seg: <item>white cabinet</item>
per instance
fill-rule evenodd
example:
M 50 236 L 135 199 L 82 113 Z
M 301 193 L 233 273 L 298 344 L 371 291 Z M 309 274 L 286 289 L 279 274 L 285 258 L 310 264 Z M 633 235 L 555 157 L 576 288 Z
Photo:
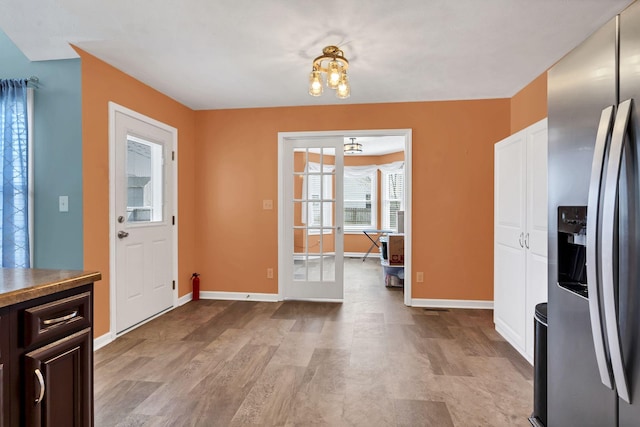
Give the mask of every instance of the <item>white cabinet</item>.
M 531 362 L 533 361 L 534 329 L 534 313 L 536 303 L 547 302 L 547 121 L 545 119 L 495 144 L 494 186 L 494 319 L 496 330 L 524 356 Z

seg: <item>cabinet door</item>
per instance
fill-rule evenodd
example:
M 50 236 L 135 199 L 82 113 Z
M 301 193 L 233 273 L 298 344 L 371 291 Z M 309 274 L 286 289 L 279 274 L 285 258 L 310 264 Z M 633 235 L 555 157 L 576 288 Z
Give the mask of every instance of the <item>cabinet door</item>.
M 521 131 L 496 144 L 495 149 L 495 166 L 494 257 L 494 321 L 499 332 L 521 351 L 525 349 L 525 315 L 524 311 L 526 294 L 525 289 L 525 259 L 524 238 L 526 211 L 526 164 L 526 133 Z
M 529 360 L 533 362 L 534 340 L 534 323 L 535 305 L 542 302 L 547 302 L 548 264 L 547 260 L 548 242 L 547 161 L 547 121 L 543 120 L 527 128 L 527 224 L 525 240 L 526 252 L 526 285 L 527 289 L 526 304 L 526 353 Z
M 24 410 L 27 426 L 45 426 L 52 427 L 61 426 L 88 427 L 92 425 L 92 416 L 91 411 L 92 379 L 91 328 L 87 328 L 55 342 L 25 354 L 25 389 L 26 393 Z
M 10 411 L 8 395 L 9 389 L 9 375 L 7 367 L 9 355 L 8 356 L 9 346 L 9 328 L 7 315 L 7 311 L 0 310 L 0 427 L 8 427 L 10 424 Z

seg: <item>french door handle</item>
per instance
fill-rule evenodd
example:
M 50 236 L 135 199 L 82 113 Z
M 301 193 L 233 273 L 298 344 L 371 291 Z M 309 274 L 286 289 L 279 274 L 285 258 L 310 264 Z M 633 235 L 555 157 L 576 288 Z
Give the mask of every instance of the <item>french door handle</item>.
M 36 368 L 34 371 L 34 373 L 39 384 L 39 395 L 35 400 L 35 404 L 42 402 L 45 392 L 45 385 L 44 380 L 42 374 L 40 370 Z
M 524 248 L 523 239 L 524 235 L 525 234 L 521 232 L 519 238 L 519 244 L 521 248 Z
M 602 243 L 603 302 L 607 336 L 611 360 L 611 364 L 617 392 L 619 397 L 629 403 L 631 402 L 624 364 L 616 308 L 614 257 L 616 252 L 615 243 L 616 208 L 618 195 L 620 172 L 624 143 L 632 105 L 631 100 L 626 100 L 619 105 L 613 130 L 604 188 Z
M 527 249 L 531 248 L 529 246 L 529 233 L 526 233 L 525 239 L 524 242 L 526 249 Z
M 117 237 L 120 239 L 122 239 L 128 237 L 129 233 L 124 231 L 120 231 L 117 233 Z
M 608 139 L 611 133 L 613 122 L 613 105 L 602 110 L 596 137 L 589 188 L 587 212 L 588 216 L 586 234 L 587 241 L 586 250 L 586 263 L 589 312 L 596 359 L 602 384 L 613 390 L 610 361 L 607 356 L 604 344 L 603 326 L 604 322 L 601 315 L 600 286 L 600 278 L 598 266 L 598 256 L 600 255 L 598 233 L 598 228 L 601 218 L 600 204 L 601 188 L 603 178 L 604 162 Z

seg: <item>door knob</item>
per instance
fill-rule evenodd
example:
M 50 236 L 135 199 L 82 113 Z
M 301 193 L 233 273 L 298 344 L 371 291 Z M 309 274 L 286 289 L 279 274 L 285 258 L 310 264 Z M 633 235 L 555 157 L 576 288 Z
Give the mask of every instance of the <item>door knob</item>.
M 122 239 L 128 236 L 130 234 L 127 232 L 123 231 L 119 231 L 117 235 L 118 237 L 118 238 Z

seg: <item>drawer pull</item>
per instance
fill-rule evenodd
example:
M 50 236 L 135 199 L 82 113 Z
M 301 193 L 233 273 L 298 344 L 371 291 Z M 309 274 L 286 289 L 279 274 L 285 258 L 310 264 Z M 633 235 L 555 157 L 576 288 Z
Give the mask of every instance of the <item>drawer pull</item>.
M 71 313 L 67 315 L 60 317 L 52 319 L 48 319 L 43 321 L 43 324 L 48 326 L 63 322 L 74 318 L 78 315 L 78 310 L 76 310 Z
M 35 369 L 34 373 L 39 383 L 39 387 L 40 389 L 39 393 L 39 397 L 35 399 L 35 404 L 36 404 L 40 403 L 43 399 L 45 391 L 45 385 L 43 377 L 41 372 L 39 369 Z

